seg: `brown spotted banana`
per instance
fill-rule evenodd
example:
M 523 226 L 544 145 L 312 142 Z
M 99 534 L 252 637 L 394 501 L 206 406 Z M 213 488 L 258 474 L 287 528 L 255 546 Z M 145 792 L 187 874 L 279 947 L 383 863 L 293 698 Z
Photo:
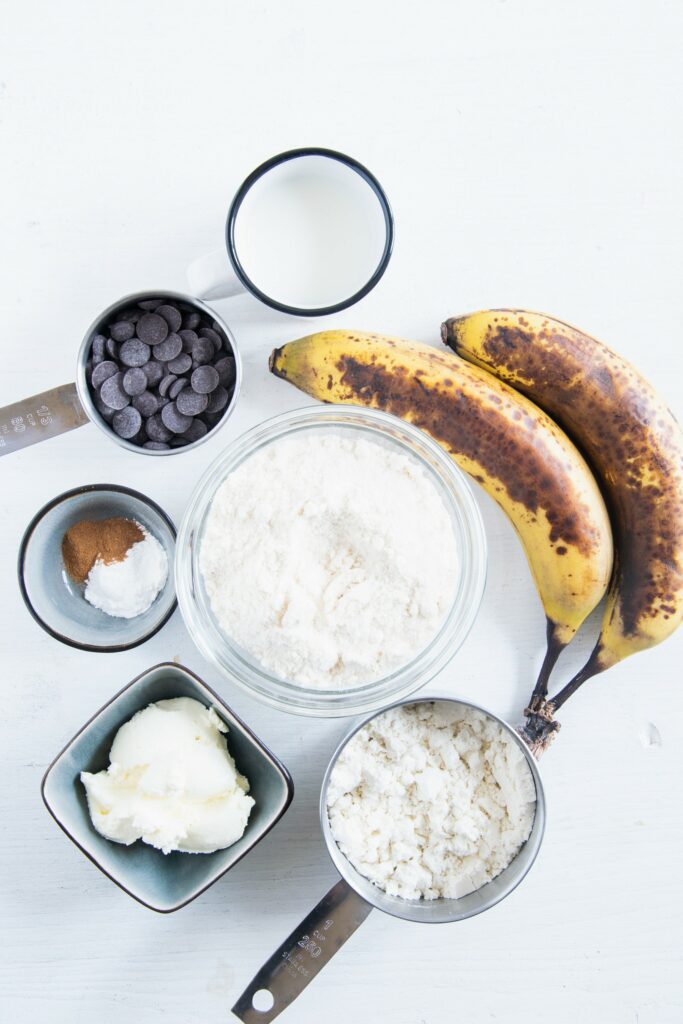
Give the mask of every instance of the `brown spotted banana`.
M 600 636 L 588 662 L 547 706 L 553 713 L 584 681 L 633 654 L 659 644 L 673 633 L 683 620 L 683 432 L 667 406 L 631 364 L 596 339 L 550 316 L 513 309 L 484 311 L 451 319 L 442 324 L 442 338 L 457 354 L 506 382 L 550 414 L 564 429 L 586 456 L 606 497 L 615 539 L 615 569 L 607 600 Z M 543 679 L 533 695 L 532 705 L 542 706 L 547 693 Z

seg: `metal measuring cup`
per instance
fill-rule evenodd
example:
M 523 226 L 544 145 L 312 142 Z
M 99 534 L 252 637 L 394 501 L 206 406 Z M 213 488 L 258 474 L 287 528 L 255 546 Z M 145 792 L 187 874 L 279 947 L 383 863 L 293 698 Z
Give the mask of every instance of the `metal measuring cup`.
M 365 718 L 343 738 L 330 760 L 323 779 L 319 806 L 321 825 L 327 849 L 341 877 L 311 912 L 263 965 L 232 1008 L 232 1012 L 246 1024 L 268 1024 L 292 1003 L 364 921 L 373 908 L 407 921 L 435 924 L 465 920 L 491 908 L 511 893 L 526 876 L 538 854 L 545 829 L 546 807 L 544 792 L 537 764 L 529 748 L 513 727 L 491 712 L 467 700 L 444 697 L 414 697 L 399 701 Z M 327 794 L 332 772 L 342 751 L 359 730 L 376 717 L 395 707 L 423 703 L 450 703 L 470 708 L 486 715 L 502 726 L 523 753 L 531 771 L 536 791 L 536 811 L 530 835 L 512 862 L 494 879 L 474 892 L 457 899 L 409 900 L 387 894 L 358 872 L 339 849 L 332 834 L 327 811 Z M 269 1010 L 264 1006 L 273 999 Z
M 130 451 L 149 456 L 165 456 L 194 449 L 214 435 L 230 416 L 238 398 L 242 377 L 241 359 L 232 333 L 214 310 L 199 299 L 179 292 L 164 290 L 155 290 L 130 294 L 112 304 L 97 317 L 86 331 L 78 353 L 75 382 L 63 385 L 0 408 L 0 457 L 92 422 L 110 439 Z M 164 450 L 146 449 L 118 436 L 95 407 L 86 378 L 86 366 L 94 337 L 123 312 L 139 302 L 154 299 L 183 303 L 215 320 L 228 340 L 234 357 L 236 377 L 232 397 L 220 421 L 200 439 L 183 447 Z

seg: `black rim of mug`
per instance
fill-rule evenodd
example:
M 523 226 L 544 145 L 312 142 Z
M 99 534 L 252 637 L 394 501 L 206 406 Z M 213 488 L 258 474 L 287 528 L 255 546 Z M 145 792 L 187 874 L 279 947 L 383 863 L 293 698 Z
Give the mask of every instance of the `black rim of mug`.
M 257 167 L 244 181 L 233 198 L 227 217 L 226 228 L 226 243 L 229 259 L 236 275 L 248 292 L 273 309 L 296 316 L 309 317 L 325 316 L 349 308 L 368 294 L 382 278 L 392 254 L 394 238 L 394 219 L 385 191 L 373 174 L 355 159 L 335 150 L 319 147 L 304 147 L 286 151 L 272 157 Z M 363 287 L 346 299 L 331 305 L 315 308 L 297 307 L 280 302 L 263 292 L 248 276 L 238 257 L 235 241 L 235 227 L 237 215 L 244 199 L 256 181 L 275 167 L 285 162 L 307 156 L 322 156 L 338 161 L 355 171 L 371 188 L 379 202 L 384 216 L 386 235 L 383 253 L 375 270 Z

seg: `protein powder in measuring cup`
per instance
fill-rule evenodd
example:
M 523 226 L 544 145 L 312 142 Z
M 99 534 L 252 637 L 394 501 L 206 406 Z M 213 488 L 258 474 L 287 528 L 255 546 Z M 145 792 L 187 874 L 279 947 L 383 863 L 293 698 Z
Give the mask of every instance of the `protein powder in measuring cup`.
M 343 854 L 359 872 L 388 894 L 410 899 L 461 898 L 491 881 L 511 863 L 530 834 L 536 807 L 535 784 L 524 753 L 502 725 L 484 712 L 450 700 L 400 705 L 374 717 L 350 739 L 341 752 L 331 774 L 327 796 L 327 808 L 332 834 Z

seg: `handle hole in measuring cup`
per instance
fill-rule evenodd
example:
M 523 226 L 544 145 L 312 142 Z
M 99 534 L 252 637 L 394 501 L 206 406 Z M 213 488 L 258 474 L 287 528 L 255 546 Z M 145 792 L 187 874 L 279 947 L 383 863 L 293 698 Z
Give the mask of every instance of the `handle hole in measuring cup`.
M 265 1013 L 272 1009 L 275 1000 L 273 995 L 268 989 L 259 989 L 254 994 L 252 998 L 252 1006 L 256 1011 Z

